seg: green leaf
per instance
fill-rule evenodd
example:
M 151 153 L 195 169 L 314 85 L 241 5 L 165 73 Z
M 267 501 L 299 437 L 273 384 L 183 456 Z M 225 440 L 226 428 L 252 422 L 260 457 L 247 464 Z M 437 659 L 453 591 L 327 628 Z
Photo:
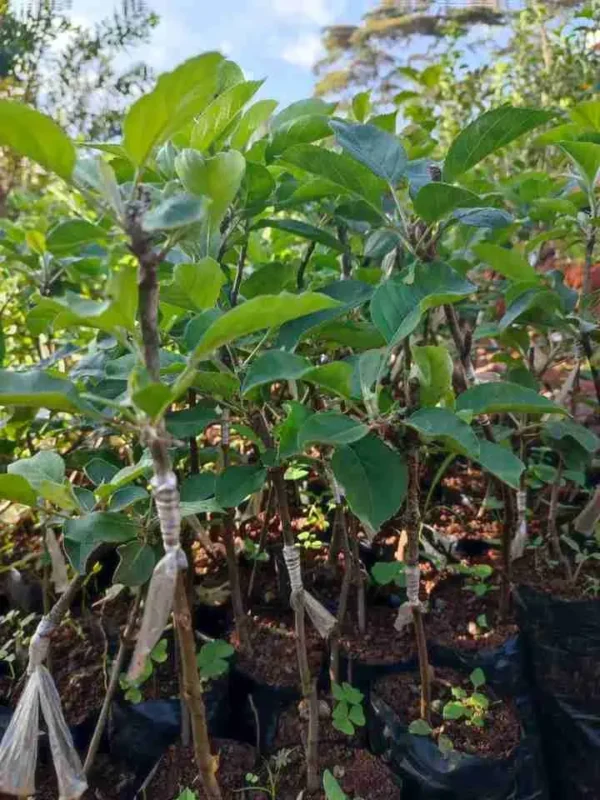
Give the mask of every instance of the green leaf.
M 215 495 L 216 481 L 216 475 L 211 472 L 203 472 L 186 478 L 182 483 L 180 489 L 180 498 L 182 505 L 189 506 L 203 503 Z
M 462 703 L 458 702 L 449 702 L 444 705 L 443 710 L 443 720 L 458 720 L 466 716 L 466 711 L 465 707 Z
M 97 488 L 96 493 L 101 499 L 105 499 L 124 486 L 142 477 L 148 477 L 152 469 L 152 460 L 149 451 L 145 450 L 137 463 L 123 468 L 113 475 L 109 483 L 103 484 Z
M 554 113 L 535 109 L 513 107 L 508 105 L 485 112 L 461 131 L 451 144 L 445 160 L 443 172 L 444 180 L 450 182 L 473 167 L 484 158 L 510 143 L 525 133 L 553 119 Z
M 480 440 L 480 450 L 479 457 L 475 460 L 486 470 L 514 489 L 519 489 L 521 475 L 525 469 L 524 463 L 507 448 L 501 445 L 484 440 Z
M 164 143 L 200 113 L 213 97 L 217 89 L 219 70 L 223 57 L 218 53 L 206 53 L 186 61 L 174 70 L 161 75 L 153 91 L 143 96 L 132 105 L 124 121 L 124 146 L 133 162 L 140 167 L 145 162 L 153 150 Z
M 286 351 L 273 349 L 265 351 L 252 362 L 247 372 L 242 385 L 242 393 L 245 394 L 257 386 L 284 380 L 294 380 L 300 378 L 311 366 L 310 362 L 306 359 Z
M 348 718 L 351 723 L 356 726 L 360 727 L 366 725 L 366 720 L 365 715 L 363 709 L 361 705 L 352 705 L 349 711 Z
M 296 284 L 296 268 L 292 261 L 284 264 L 277 262 L 271 262 L 267 264 L 259 267 L 242 282 L 240 289 L 241 295 L 247 300 L 263 295 L 272 294 L 294 288 Z
M 410 724 L 408 728 L 408 732 L 413 735 L 424 736 L 428 736 L 432 733 L 432 729 L 430 725 L 423 719 L 413 720 Z
M 504 314 L 498 323 L 498 327 L 499 331 L 504 331 L 520 318 L 524 314 L 532 310 L 537 308 L 541 309 L 545 312 L 556 310 L 560 305 L 560 299 L 556 291 L 550 290 L 546 290 L 536 287 L 526 289 L 520 293 L 516 299 L 508 305 Z M 524 286 L 531 286 L 527 282 Z
M 29 506 L 35 506 L 37 501 L 37 495 L 33 488 L 25 477 L 19 474 L 0 474 L 0 498 L 24 505 Z
M 438 221 L 455 209 L 460 208 L 466 208 L 481 205 L 481 200 L 479 196 L 461 187 L 441 182 L 430 182 L 421 187 L 413 201 L 414 209 L 423 220 L 430 223 Z
M 471 208 L 460 208 L 453 211 L 452 216 L 455 219 L 461 224 L 472 227 L 480 228 L 495 229 L 506 227 L 511 224 L 514 220 L 511 214 L 502 209 L 485 207 L 473 207 Z
M 276 187 L 275 181 L 270 171 L 264 166 L 247 160 L 244 178 L 242 185 L 243 202 L 247 215 L 254 211 L 258 211 L 263 209 Z
M 399 509 L 405 498 L 408 482 L 407 466 L 401 455 L 387 446 L 375 435 L 371 434 L 354 444 L 337 447 L 331 460 L 331 466 L 337 481 L 343 489 L 349 505 L 354 514 L 373 531 L 377 531 L 385 521 L 391 518 Z
M 0 406 L 18 406 L 36 408 L 45 408 L 57 411 L 76 411 L 81 405 L 76 388 L 73 383 L 65 379 L 52 377 L 43 372 L 36 370 L 25 372 L 14 372 L 7 370 L 0 370 Z
M 254 133 L 267 121 L 278 104 L 276 100 L 265 99 L 258 101 L 248 108 L 242 116 L 236 129 L 231 138 L 231 146 L 236 149 L 242 150 L 247 146 Z
M 510 412 L 515 413 L 550 414 L 554 413 L 564 415 L 568 412 L 533 390 L 520 385 L 507 382 L 495 382 L 476 385 L 460 395 L 457 399 L 456 407 L 457 411 L 469 410 L 475 415 Z
M 265 152 L 265 157 L 268 163 L 294 145 L 311 143 L 331 136 L 331 130 L 329 126 L 329 118 L 325 115 L 306 115 L 289 120 L 276 128 Z
M 327 102 L 319 98 L 309 98 L 296 101 L 280 111 L 271 122 L 271 129 L 274 131 L 291 120 L 297 118 L 315 114 L 328 116 L 332 114 L 336 107 L 337 103 Z
M 476 689 L 484 685 L 486 681 L 485 672 L 480 668 L 475 668 L 470 675 L 470 680 L 475 689 Z
M 327 800 L 348 800 L 347 796 L 341 788 L 338 782 L 330 770 L 326 769 L 323 775 L 323 786 Z
M 211 202 L 206 213 L 210 220 L 212 226 L 216 229 L 240 188 L 246 167 L 246 161 L 241 153 L 234 150 L 217 154 L 211 158 L 205 158 L 193 150 L 185 150 L 175 159 L 175 166 L 179 176 L 188 192 L 209 198 Z
M 119 471 L 117 466 L 102 459 L 98 458 L 92 458 L 85 466 L 85 473 L 91 482 L 96 486 L 97 486 L 103 483 L 109 483 L 116 473 Z
M 308 382 L 313 383 L 343 398 L 348 399 L 352 398 L 352 386 L 353 368 L 350 363 L 343 361 L 336 361 L 313 368 L 304 373 L 302 379 Z
M 547 421 L 543 428 L 544 435 L 551 439 L 559 442 L 565 439 L 570 439 L 574 441 L 590 454 L 594 454 L 600 447 L 600 440 L 592 431 L 575 421 L 570 419 L 554 421 Z
M 195 792 L 194 792 L 188 788 L 186 788 L 179 794 L 176 800 L 197 800 L 197 796 Z
M 150 233 L 165 230 L 173 230 L 199 222 L 204 218 L 207 212 L 207 204 L 205 199 L 182 193 L 168 198 L 144 214 L 142 221 L 142 226 L 145 231 Z
M 51 118 L 20 102 L 0 100 L 0 146 L 9 147 L 19 154 L 36 162 L 47 170 L 56 174 L 66 180 L 70 179 L 75 164 L 76 154 L 73 143 L 58 125 Z
M 443 262 L 434 262 L 425 264 L 419 263 L 414 267 L 414 274 L 388 280 L 380 285 L 373 296 L 370 309 L 373 322 L 390 344 L 396 344 L 415 330 L 423 313 L 430 308 L 444 304 L 457 302 L 475 291 L 476 287 Z
M 205 109 L 198 118 L 192 130 L 191 139 L 192 148 L 202 151 L 207 150 L 210 146 L 225 130 L 237 114 L 259 89 L 264 81 L 244 81 L 231 86 L 215 98 Z
M 88 560 L 97 547 L 104 542 L 121 544 L 136 538 L 139 532 L 139 527 L 125 515 L 108 512 L 94 512 L 80 518 L 67 520 L 64 525 L 65 547 L 68 556 L 75 570 L 83 574 L 86 572 Z
M 218 264 L 214 259 L 207 257 L 196 263 L 185 263 L 177 264 L 174 271 L 174 282 L 177 287 L 193 305 L 194 309 L 203 310 L 214 307 L 218 298 L 225 279 L 224 275 Z
M 277 341 L 278 345 L 288 350 L 293 349 L 304 335 L 316 327 L 339 317 L 369 301 L 373 294 L 373 287 L 359 280 L 336 281 L 322 288 L 321 293 L 339 302 L 334 307 L 326 309 L 288 323 L 282 327 Z
M 354 96 L 352 100 L 352 110 L 354 115 L 358 122 L 364 122 L 369 115 L 372 107 L 370 93 L 369 91 L 361 91 Z
M 286 404 L 287 416 L 275 429 L 275 435 L 279 442 L 279 456 L 281 461 L 285 461 L 291 456 L 302 451 L 298 442 L 298 436 L 299 430 L 312 413 L 310 409 L 298 402 L 293 401 Z
M 452 380 L 454 365 L 451 355 L 444 345 L 433 345 L 423 346 L 411 345 L 411 351 L 419 382 L 420 400 L 421 406 L 434 406 L 443 401 L 446 406 L 453 404 L 454 398 Z
M 171 403 L 173 399 L 171 389 L 166 385 L 162 383 L 150 383 L 134 393 L 131 398 L 135 407 L 154 419 L 160 417 L 164 411 Z
M 297 145 L 287 150 L 281 157 L 281 161 L 292 165 L 318 176 L 326 179 L 346 190 L 363 198 L 378 209 L 384 189 L 384 184 L 367 169 L 350 157 L 317 146 L 309 145 Z
M 119 563 L 114 573 L 113 582 L 130 586 L 140 586 L 146 583 L 151 577 L 156 561 L 154 550 L 148 545 L 138 541 L 133 541 L 116 548 L 119 556 Z
M 332 726 L 341 732 L 345 734 L 350 736 L 354 735 L 355 731 L 354 727 L 352 723 L 347 716 L 336 716 L 334 711 L 332 722 Z
M 305 448 L 307 444 L 314 442 L 330 445 L 346 445 L 360 440 L 369 433 L 369 427 L 346 415 L 333 411 L 314 413 L 304 424 L 301 428 L 298 435 L 298 443 L 301 449 Z
M 177 439 L 185 439 L 198 436 L 203 433 L 208 426 L 218 421 L 220 417 L 214 405 L 209 401 L 205 404 L 198 404 L 194 407 L 172 413 L 166 415 L 166 424 L 168 432 Z
M 402 587 L 406 585 L 405 566 L 404 562 L 398 561 L 382 561 L 375 563 L 371 569 L 371 574 L 376 583 L 383 586 L 392 583 Z
M 477 458 L 480 452 L 479 441 L 470 426 L 448 408 L 421 408 L 405 420 L 405 424 L 417 431 L 423 436 L 441 440 L 448 448 L 473 458 Z
M 215 496 L 218 503 L 225 508 L 236 507 L 248 497 L 262 488 L 266 479 L 267 472 L 265 468 L 255 465 L 229 466 L 217 476 Z
M 166 662 L 168 658 L 168 654 L 167 639 L 161 639 L 153 648 L 150 653 L 150 659 L 156 663 L 162 664 Z
M 589 142 L 571 142 L 563 141 L 559 143 L 562 150 L 566 152 L 576 164 L 583 178 L 590 188 L 594 187 L 598 173 L 600 169 L 600 144 Z
M 207 680 L 225 674 L 229 668 L 229 664 L 226 659 L 230 658 L 234 652 L 234 648 L 228 643 L 222 640 L 216 640 L 204 644 L 197 655 L 197 663 L 202 679 Z
M 398 138 L 373 125 L 367 124 L 354 124 L 333 119 L 330 124 L 335 133 L 337 142 L 354 158 L 370 169 L 373 173 L 393 186 L 397 184 L 404 175 L 407 164 L 407 157 L 404 149 Z
M 148 501 L 150 497 L 149 493 L 142 487 L 134 485 L 124 487 L 118 490 L 111 496 L 108 507 L 108 511 L 115 512 L 122 511 L 140 501 Z
M 58 453 L 47 450 L 42 450 L 33 456 L 28 458 L 21 459 L 8 465 L 7 471 L 11 475 L 21 475 L 34 489 L 38 489 L 43 482 L 50 482 L 58 484 L 62 484 L 65 479 L 65 466 L 64 461 Z
M 46 243 L 49 251 L 58 256 L 63 256 L 72 251 L 77 251 L 82 247 L 93 242 L 103 241 L 106 237 L 105 232 L 98 226 L 83 219 L 73 219 L 68 221 L 62 222 L 52 228 L 47 235 Z
M 288 321 L 320 310 L 337 306 L 336 301 L 322 294 L 309 292 L 296 295 L 284 292 L 278 295 L 264 295 L 248 301 L 225 313 L 210 325 L 192 354 L 192 360 L 197 361 L 223 345 L 257 331 L 279 326 Z
M 201 393 L 210 396 L 228 399 L 234 397 L 238 392 L 240 387 L 238 377 L 229 373 L 214 371 L 197 371 L 193 377 L 192 387 L 196 389 Z
M 488 242 L 483 242 L 473 246 L 472 249 L 476 256 L 482 261 L 488 264 L 497 272 L 514 281 L 537 281 L 539 278 L 537 272 L 517 250 L 513 249 L 507 249 Z
M 324 245 L 339 252 L 343 251 L 343 247 L 336 237 L 325 230 L 298 220 L 286 218 L 279 219 L 265 219 L 261 220 L 254 225 L 252 229 L 273 228 L 285 231 Z

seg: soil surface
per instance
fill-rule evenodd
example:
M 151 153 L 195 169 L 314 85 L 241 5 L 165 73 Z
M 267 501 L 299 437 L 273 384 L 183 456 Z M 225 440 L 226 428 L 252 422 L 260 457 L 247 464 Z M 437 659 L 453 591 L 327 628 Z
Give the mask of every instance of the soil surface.
M 341 649 L 344 654 L 355 660 L 365 664 L 389 664 L 410 660 L 416 656 L 416 647 L 414 633 L 411 625 L 400 633 L 395 630 L 394 625 L 397 615 L 397 610 L 386 606 L 367 606 L 366 613 L 366 631 L 364 635 L 359 632 L 354 612 L 349 614 L 349 618 L 345 625 L 340 641 Z
M 429 641 L 445 646 L 469 651 L 499 647 L 510 637 L 515 635 L 518 631 L 517 625 L 511 618 L 502 624 L 499 620 L 499 605 L 500 593 L 497 580 L 489 582 L 493 588 L 480 598 L 465 587 L 466 581 L 464 576 L 450 575 L 441 580 L 430 596 L 430 612 L 425 619 L 426 633 Z M 480 617 L 485 616 L 486 625 Z
M 145 796 L 150 800 L 176 800 L 184 789 L 188 788 L 193 791 L 197 800 L 205 800 L 206 797 L 194 758 L 193 749 L 174 746 L 168 749 L 162 759 L 154 776 L 145 790 Z M 217 779 L 223 794 L 223 800 L 233 800 L 242 796 L 238 791 L 246 786 L 245 775 L 254 771 L 256 758 L 254 749 L 249 745 L 227 740 L 214 740 L 211 747 L 218 759 Z
M 569 558 L 571 578 L 567 577 L 565 567 L 557 562 L 549 563 L 548 556 L 540 549 L 532 549 L 521 558 L 513 563 L 511 577 L 512 583 L 516 585 L 523 584 L 565 600 L 591 600 L 600 598 L 600 561 L 592 559 L 588 560 L 583 566 L 575 581 L 574 578 L 577 567 Z
M 452 687 L 462 687 L 469 695 L 474 691 L 468 676 L 451 669 L 436 668 L 432 688 L 432 716 L 431 721 L 435 736 L 442 733 L 450 738 L 456 750 L 481 757 L 502 758 L 507 757 L 520 741 L 520 724 L 515 712 L 511 705 L 502 701 L 486 685 L 477 690 L 486 695 L 490 703 L 483 728 L 472 726 L 464 720 L 452 721 L 444 721 L 442 715 L 442 706 L 453 699 L 451 691 Z M 396 713 L 404 726 L 420 718 L 420 690 L 418 676 L 412 671 L 384 677 L 378 680 L 373 689 Z
M 237 664 L 238 670 L 259 682 L 275 686 L 299 688 L 300 684 L 297 660 L 296 642 L 291 613 L 286 611 L 279 614 L 275 612 L 259 617 L 255 616 L 248 619 L 248 624 L 252 650 L 251 655 L 241 650 L 235 631 L 231 637 L 231 642 L 238 649 Z M 312 675 L 316 675 L 320 669 L 325 656 L 325 647 L 322 639 L 307 619 L 306 627 L 308 657 Z
M 394 776 L 385 764 L 366 750 L 340 744 L 321 749 L 319 767 L 321 772 L 328 769 L 334 774 L 342 789 L 351 800 L 358 798 L 366 800 L 401 800 L 401 791 Z M 289 764 L 282 773 L 277 792 L 277 800 L 297 800 L 300 792 L 305 787 L 303 754 L 297 749 L 291 756 Z M 310 793 L 305 791 L 301 800 L 326 800 L 325 792 L 321 791 Z M 259 797 L 255 796 L 252 800 L 267 800 L 267 796 Z

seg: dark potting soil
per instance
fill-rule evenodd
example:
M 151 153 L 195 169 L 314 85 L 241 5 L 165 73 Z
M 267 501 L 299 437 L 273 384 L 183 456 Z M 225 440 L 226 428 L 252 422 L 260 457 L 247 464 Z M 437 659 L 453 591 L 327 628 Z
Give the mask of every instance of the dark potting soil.
M 351 798 L 362 798 L 370 800 L 401 800 L 401 791 L 395 778 L 385 764 L 366 750 L 354 748 L 346 744 L 335 745 L 319 748 L 319 770 L 321 777 L 325 769 L 329 769 L 337 779 L 343 791 Z M 304 754 L 299 747 L 290 756 L 287 766 L 282 773 L 277 792 L 277 800 L 297 800 L 305 784 Z M 304 792 L 301 800 L 325 800 L 325 793 L 320 790 L 313 793 Z
M 429 640 L 438 644 L 467 651 L 496 648 L 518 632 L 517 625 L 511 617 L 505 622 L 499 622 L 499 607 L 500 593 L 497 582 L 492 584 L 493 588 L 484 595 L 479 597 L 464 587 L 467 582 L 464 576 L 451 575 L 441 579 L 430 595 L 430 612 L 425 619 L 426 633 Z M 487 627 L 477 622 L 481 615 L 485 615 Z
M 395 630 L 394 625 L 397 615 L 397 610 L 386 606 L 366 606 L 366 631 L 364 635 L 359 632 L 354 610 L 349 614 L 339 643 L 345 655 L 366 664 L 389 664 L 410 660 L 416 656 L 416 647 L 414 633 L 412 625 L 407 627 L 400 633 Z
M 100 753 L 96 758 L 91 774 L 88 781 L 89 787 L 80 800 L 120 800 L 124 796 L 131 796 L 132 790 L 125 787 L 131 787 L 133 780 L 133 775 L 124 771 L 110 756 Z M 37 764 L 35 800 L 55 800 L 58 796 L 58 787 L 53 766 L 49 763 Z M 10 796 L 0 793 L 0 800 L 15 800 L 14 796 Z
M 239 670 L 258 682 L 275 686 L 299 688 L 300 682 L 297 661 L 296 642 L 293 624 L 293 616 L 289 611 L 279 614 L 273 612 L 268 615 L 247 618 L 252 649 L 251 655 L 240 649 L 236 633 L 231 634 L 231 642 L 238 650 L 236 666 Z M 324 641 L 307 620 L 306 627 L 308 659 L 313 676 L 318 672 L 323 662 L 325 648 Z
M 145 797 L 152 800 L 176 800 L 184 789 L 190 788 L 199 800 L 205 800 L 206 797 L 198 771 L 192 748 L 184 748 L 178 745 L 168 748 L 162 759 L 154 776 L 145 790 Z M 217 779 L 223 794 L 223 800 L 233 800 L 240 797 L 239 790 L 247 786 L 244 775 L 254 771 L 256 757 L 254 749 L 249 745 L 227 740 L 214 740 L 211 747 L 218 759 Z
M 583 566 L 576 581 L 569 579 L 566 575 L 564 566 L 555 562 L 550 563 L 547 554 L 541 549 L 533 549 L 512 564 L 511 579 L 512 583 L 516 585 L 523 584 L 564 600 L 592 600 L 597 598 L 598 594 L 594 592 L 594 586 L 600 587 L 600 561 L 593 559 L 588 560 Z M 577 567 L 570 558 L 571 571 L 574 575 Z M 565 557 L 569 557 L 565 546 L 563 550 Z
M 485 685 L 478 690 L 487 696 L 490 701 L 490 707 L 486 713 L 484 727 L 480 728 L 467 724 L 466 720 L 452 721 L 444 720 L 441 713 L 443 704 L 453 699 L 451 692 L 452 687 L 462 687 L 469 695 L 474 691 L 468 675 L 445 668 L 435 668 L 432 684 L 432 726 L 436 735 L 442 733 L 448 735 L 456 750 L 481 757 L 502 758 L 507 757 L 520 741 L 520 724 L 517 716 L 510 703 L 502 701 Z M 384 676 L 375 683 L 374 690 L 396 713 L 402 723 L 407 726 L 413 721 L 420 718 L 420 688 L 417 675 L 412 672 Z
M 298 746 L 300 742 L 305 743 L 307 728 L 307 720 L 302 717 L 299 709 L 303 707 L 293 702 L 279 717 L 276 735 L 273 744 L 273 750 Z M 319 747 L 329 749 L 332 745 L 339 744 L 356 747 L 364 742 L 365 727 L 357 727 L 354 736 L 349 736 L 333 727 L 332 720 L 332 700 L 321 697 L 319 703 Z

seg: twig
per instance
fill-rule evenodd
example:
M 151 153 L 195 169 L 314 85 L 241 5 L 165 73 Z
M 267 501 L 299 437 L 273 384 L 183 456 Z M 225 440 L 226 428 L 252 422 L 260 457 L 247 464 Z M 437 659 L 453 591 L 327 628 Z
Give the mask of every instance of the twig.
M 119 683 L 119 679 L 127 651 L 133 641 L 135 625 L 140 606 L 142 594 L 140 590 L 131 606 L 127 621 L 116 657 L 113 663 L 109 684 L 105 694 L 99 717 L 87 752 L 83 770 L 88 776 L 94 762 L 109 714 L 111 704 Z
M 316 241 L 311 241 L 307 246 L 303 257 L 298 269 L 297 276 L 297 288 L 301 291 L 304 287 L 304 279 L 306 270 L 316 247 Z

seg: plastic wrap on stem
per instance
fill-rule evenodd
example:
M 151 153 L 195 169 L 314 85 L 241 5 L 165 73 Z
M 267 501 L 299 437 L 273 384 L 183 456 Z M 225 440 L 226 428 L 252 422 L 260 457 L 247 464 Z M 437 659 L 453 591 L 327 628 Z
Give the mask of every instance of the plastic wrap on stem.
M 35 793 L 35 774 L 38 749 L 39 727 L 39 707 L 40 677 L 38 668 L 30 676 L 7 729 L 0 743 L 0 791 L 10 795 L 27 796 Z
M 179 548 L 173 548 L 158 562 L 152 576 L 146 598 L 143 617 L 128 675 L 130 680 L 134 680 L 141 674 L 146 660 L 159 640 L 167 624 L 173 605 L 178 570 L 184 566 L 185 556 Z

